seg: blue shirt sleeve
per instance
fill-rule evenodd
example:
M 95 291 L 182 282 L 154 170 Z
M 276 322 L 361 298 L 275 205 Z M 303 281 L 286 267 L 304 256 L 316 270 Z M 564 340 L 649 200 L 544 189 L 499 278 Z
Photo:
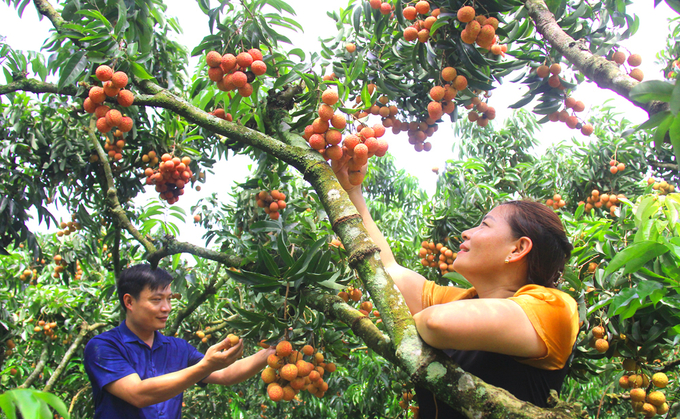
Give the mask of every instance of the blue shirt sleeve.
M 93 387 L 96 387 L 96 394 L 100 393 L 104 386 L 117 380 L 136 373 L 132 366 L 124 356 L 120 348 L 113 343 L 109 341 L 95 337 L 89 341 L 85 348 L 84 355 L 85 367 Z
M 204 358 L 204 354 L 199 351 L 192 345 L 188 342 L 184 341 L 186 345 L 186 349 L 188 354 L 188 363 L 187 367 L 192 366 L 198 363 Z M 207 386 L 207 383 L 203 382 L 206 377 L 196 383 L 198 386 L 203 387 Z

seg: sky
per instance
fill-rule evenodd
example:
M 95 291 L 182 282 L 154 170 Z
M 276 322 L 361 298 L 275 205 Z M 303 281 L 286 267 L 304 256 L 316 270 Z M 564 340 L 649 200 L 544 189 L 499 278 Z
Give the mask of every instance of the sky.
M 452 146 L 454 134 L 450 123 L 443 123 L 431 141 L 433 145 L 432 151 L 418 153 L 408 144 L 406 134 L 394 136 L 388 131 L 386 137 L 391 146 L 389 151 L 395 158 L 398 167 L 419 178 L 421 187 L 432 195 L 436 186 L 436 176 L 432 171 L 433 167 L 443 168 L 447 160 L 453 159 Z M 639 31 L 632 39 L 622 42 L 621 46 L 642 56 L 642 68 L 646 80 L 662 79 L 661 67 L 655 63 L 657 53 L 665 47 L 668 32 L 665 23 L 659 31 L 660 22 L 665 22 L 667 17 L 677 15 L 663 2 L 655 9 L 651 2 L 636 0 L 629 8 L 629 13 L 639 15 L 641 20 Z M 305 51 L 320 51 L 319 38 L 327 38 L 336 35 L 334 21 L 326 15 L 327 11 L 337 10 L 347 6 L 347 0 L 329 0 L 314 3 L 314 7 L 309 7 L 309 0 L 286 0 L 297 12 L 296 20 L 303 23 L 305 33 L 287 33 L 294 45 Z M 0 36 L 7 37 L 6 42 L 14 48 L 22 50 L 39 50 L 51 26 L 48 19 L 39 20 L 37 11 L 29 4 L 20 20 L 17 11 L 0 1 Z M 222 163 L 216 167 L 217 175 L 208 177 L 200 192 L 188 188 L 178 203 L 189 213 L 189 208 L 198 199 L 216 192 L 220 199 L 229 199 L 230 185 L 235 181 L 242 182 L 249 171 L 250 160 L 242 156 L 231 156 L 228 162 Z M 185 32 L 179 41 L 192 50 L 208 32 L 207 18 L 193 1 L 181 0 L 166 0 L 168 16 L 176 16 Z M 634 123 L 641 123 L 647 119 L 646 113 L 614 93 L 600 89 L 589 81 L 579 86 L 573 97 L 586 102 L 586 110 L 581 116 L 587 116 L 591 106 L 601 105 L 606 99 L 614 99 L 618 110 Z M 501 126 L 502 120 L 512 114 L 507 105 L 514 103 L 528 90 L 525 86 L 506 83 L 493 91 L 489 104 L 497 110 L 496 126 Z M 539 137 L 542 149 L 553 143 L 574 137 L 584 139 L 578 131 L 568 129 L 564 123 L 548 123 L 543 125 Z M 182 228 L 179 239 L 199 245 L 203 244 L 201 238 L 203 231 L 191 224 L 193 228 Z M 140 205 L 157 195 L 151 191 L 135 201 Z M 30 228 L 53 232 L 57 230 L 32 223 Z M 66 215 L 63 209 L 57 209 L 56 213 Z

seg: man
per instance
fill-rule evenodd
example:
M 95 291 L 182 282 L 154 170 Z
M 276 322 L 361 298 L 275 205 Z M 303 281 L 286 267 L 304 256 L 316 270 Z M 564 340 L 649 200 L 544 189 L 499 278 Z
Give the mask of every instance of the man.
M 95 418 L 180 418 L 183 391 L 197 383 L 203 387 L 209 383 L 227 385 L 236 384 L 256 374 L 265 366 L 268 355 L 274 353 L 274 349 L 262 350 L 247 358 L 239 360 L 243 350 L 243 341 L 225 351 L 229 344 L 227 339 L 210 347 L 204 355 L 183 339 L 165 336 L 158 331 L 165 327 L 171 308 L 171 289 L 172 277 L 162 269 L 153 270 L 149 265 L 136 265 L 122 272 L 117 284 L 117 290 L 120 302 L 126 313 L 126 320 L 115 328 L 92 338 L 85 348 L 84 361 L 86 371 L 92 384 L 95 406 Z

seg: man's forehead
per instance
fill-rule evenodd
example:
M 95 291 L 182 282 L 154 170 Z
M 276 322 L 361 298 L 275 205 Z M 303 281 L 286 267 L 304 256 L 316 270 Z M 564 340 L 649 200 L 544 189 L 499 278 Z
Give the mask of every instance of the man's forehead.
M 148 285 L 142 290 L 141 294 L 149 295 L 162 294 L 170 294 L 171 292 L 171 284 L 169 284 L 164 288 L 160 287 L 154 290 L 151 289 Z

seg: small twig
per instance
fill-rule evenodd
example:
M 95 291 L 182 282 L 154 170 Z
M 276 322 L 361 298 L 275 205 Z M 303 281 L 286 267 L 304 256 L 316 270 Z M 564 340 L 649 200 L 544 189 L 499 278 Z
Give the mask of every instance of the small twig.
M 71 414 L 75 405 L 76 401 L 83 392 L 91 388 L 91 386 L 88 382 L 83 388 L 76 393 L 71 402 L 68 410 L 69 414 Z

